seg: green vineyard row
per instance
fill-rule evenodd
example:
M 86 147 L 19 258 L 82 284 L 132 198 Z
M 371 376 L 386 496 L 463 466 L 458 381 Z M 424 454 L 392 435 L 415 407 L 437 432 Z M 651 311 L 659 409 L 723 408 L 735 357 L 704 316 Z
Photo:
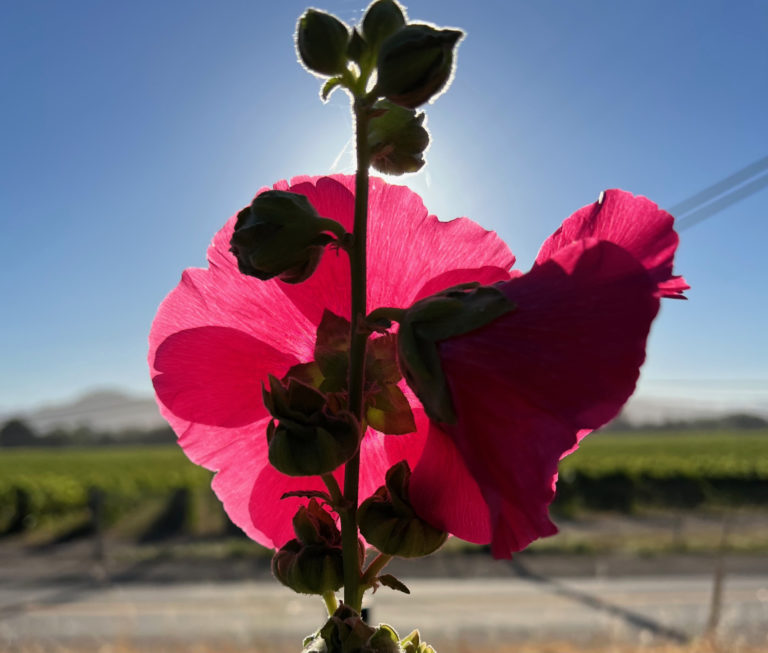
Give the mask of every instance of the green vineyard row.
M 711 502 L 768 504 L 768 430 L 751 432 L 632 434 L 598 433 L 586 439 L 579 450 L 562 461 L 555 509 L 566 510 L 576 507 L 630 511 L 639 505 L 672 505 L 693 506 Z M 139 447 L 88 449 L 37 449 L 0 451 L 0 532 L 9 527 L 20 509 L 39 517 L 63 516 L 87 507 L 92 489 L 98 487 L 103 497 L 104 509 L 109 521 L 149 499 L 163 497 L 180 488 L 192 490 L 197 494 L 208 491 L 212 473 L 191 464 L 177 447 L 146 446 Z

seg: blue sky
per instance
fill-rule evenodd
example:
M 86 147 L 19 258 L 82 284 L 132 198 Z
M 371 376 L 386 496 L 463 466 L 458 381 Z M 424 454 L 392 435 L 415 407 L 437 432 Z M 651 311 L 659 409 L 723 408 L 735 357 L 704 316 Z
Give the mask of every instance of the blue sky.
M 133 2 L 8 0 L 0 5 L 0 256 L 6 271 L 0 278 L 0 409 L 5 411 L 68 398 L 102 385 L 151 393 L 145 361 L 146 338 L 156 307 L 186 267 L 204 265 L 204 251 L 213 233 L 262 186 L 293 175 L 352 171 L 351 154 L 342 152 L 352 133 L 346 98 L 340 92 L 325 106 L 318 99 L 319 82 L 296 64 L 292 34 L 304 2 Z M 465 215 L 500 233 L 526 270 L 543 240 L 574 210 L 594 200 L 603 188 L 621 187 L 669 207 L 768 153 L 768 4 L 761 0 L 678 2 L 557 1 L 489 3 L 415 0 L 408 7 L 410 17 L 465 29 L 454 86 L 426 110 L 433 139 L 426 171 L 404 179 L 442 219 Z M 676 267 L 692 284 L 688 302 L 666 301 L 652 333 L 639 393 L 650 395 L 768 399 L 768 367 L 765 248 L 768 237 L 768 189 L 684 231 Z M 365 2 L 331 0 L 316 4 L 350 23 L 359 21 Z

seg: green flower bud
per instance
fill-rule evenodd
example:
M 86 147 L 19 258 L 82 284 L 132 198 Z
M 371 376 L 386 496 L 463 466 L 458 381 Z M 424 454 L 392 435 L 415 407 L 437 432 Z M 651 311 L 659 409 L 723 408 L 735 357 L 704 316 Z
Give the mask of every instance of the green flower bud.
M 383 41 L 405 25 L 406 19 L 403 11 L 399 4 L 393 0 L 376 0 L 367 9 L 362 21 L 362 35 L 367 43 L 373 48 L 374 52 L 378 50 Z
M 437 347 L 440 341 L 464 334 L 486 325 L 516 308 L 496 286 L 481 286 L 472 283 L 450 288 L 418 301 L 404 312 L 398 332 L 398 360 L 406 381 L 422 403 L 427 414 L 433 420 L 451 425 L 456 421 L 449 390 L 441 365 Z
M 327 232 L 331 231 L 340 237 L 345 233 L 342 226 L 335 221 L 320 217 L 304 195 L 285 191 L 271 190 L 258 195 L 249 206 L 239 212 L 230 242 L 230 250 L 235 256 L 241 273 L 264 280 L 276 277 L 287 283 L 298 283 L 310 277 L 319 263 L 326 245 L 334 240 Z
M 436 653 L 433 647 L 425 643 L 420 641 L 420 634 L 418 630 L 414 630 L 407 636 L 400 641 L 400 645 L 402 649 L 403 653 Z
M 287 387 L 276 378 L 270 374 L 270 392 L 263 390 L 263 397 L 265 405 L 274 419 L 267 428 L 268 453 L 269 461 L 276 469 L 290 476 L 312 476 L 331 472 L 351 458 L 357 450 L 359 443 L 359 424 L 350 412 L 343 410 L 332 412 L 323 393 L 294 378 L 289 378 Z
M 342 73 L 346 69 L 347 61 L 347 49 L 349 38 L 349 31 L 346 25 L 330 14 L 309 8 L 299 20 L 297 27 L 297 46 L 300 57 L 305 66 L 312 72 L 325 76 L 330 76 Z
M 304 640 L 304 647 L 302 653 L 402 653 L 399 642 L 399 637 L 393 628 L 385 624 L 381 624 L 374 629 L 363 621 L 360 615 L 346 605 L 342 604 L 318 632 Z
M 425 114 L 402 107 L 387 100 L 379 100 L 373 106 L 374 117 L 369 121 L 368 140 L 371 156 L 371 165 L 382 173 L 396 175 L 418 171 L 425 163 L 423 153 L 429 145 L 429 134 L 423 125 Z
M 360 506 L 358 516 L 360 531 L 367 541 L 383 553 L 407 558 L 425 556 L 437 550 L 446 541 L 447 533 L 432 526 L 419 517 L 412 508 L 408 495 L 410 469 L 406 461 L 402 461 L 389 469 L 386 475 L 385 486 L 380 488 Z
M 412 24 L 401 28 L 385 40 L 381 46 L 378 59 L 378 76 L 376 92 L 399 105 L 413 109 L 428 101 L 442 90 L 450 79 L 453 67 L 454 56 L 453 51 L 458 41 L 463 35 L 462 31 L 448 29 L 438 30 L 425 24 Z
M 322 594 L 329 591 L 335 591 L 343 585 L 343 559 L 341 534 L 333 517 L 313 498 L 307 506 L 301 506 L 293 519 L 294 530 L 297 537 L 284 545 L 272 558 L 272 572 L 278 580 L 298 593 L 313 594 Z

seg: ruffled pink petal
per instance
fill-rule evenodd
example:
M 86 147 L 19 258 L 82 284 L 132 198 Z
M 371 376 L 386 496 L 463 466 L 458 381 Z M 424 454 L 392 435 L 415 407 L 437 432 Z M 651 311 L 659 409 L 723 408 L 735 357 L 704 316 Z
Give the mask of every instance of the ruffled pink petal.
M 583 431 L 596 428 L 613 418 L 633 391 L 645 353 L 645 343 L 651 322 L 658 311 L 655 285 L 633 256 L 612 243 L 586 238 L 556 252 L 526 275 L 501 284 L 506 294 L 518 308 L 484 328 L 441 343 L 440 353 L 459 423 L 439 426 L 451 437 L 482 493 L 483 501 L 474 508 L 490 513 L 492 552 L 498 557 L 508 556 L 538 537 L 555 532 L 546 510 L 553 497 L 557 463 L 565 452 L 573 449 Z M 414 484 L 429 483 L 418 478 L 425 467 L 423 463 L 414 471 Z M 464 526 L 458 516 L 447 527 L 451 533 Z M 482 542 L 480 528 L 470 539 Z
M 535 263 L 540 264 L 553 256 L 555 252 L 581 239 L 591 237 L 612 242 L 624 248 L 639 260 L 657 284 L 660 296 L 682 298 L 682 292 L 689 288 L 683 277 L 672 277 L 673 259 L 679 240 L 674 228 L 674 218 L 645 197 L 637 196 L 622 190 L 606 190 L 599 201 L 575 212 L 543 243 Z
M 407 307 L 413 303 L 425 283 L 448 272 L 489 267 L 507 271 L 514 263 L 514 257 L 506 245 L 496 234 L 465 218 L 442 222 L 427 212 L 420 197 L 404 186 L 391 185 L 378 178 L 373 178 L 370 183 L 369 200 L 370 219 L 368 253 L 369 275 L 368 292 L 369 310 L 381 306 Z M 445 285 L 438 289 L 474 280 L 458 272 L 443 278 Z

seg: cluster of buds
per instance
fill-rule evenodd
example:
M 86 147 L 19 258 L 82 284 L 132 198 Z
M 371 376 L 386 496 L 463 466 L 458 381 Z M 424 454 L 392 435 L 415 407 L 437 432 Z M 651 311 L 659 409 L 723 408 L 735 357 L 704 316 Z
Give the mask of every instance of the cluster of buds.
M 463 34 L 460 30 L 440 29 L 421 23 L 409 23 L 401 6 L 393 0 L 377 0 L 368 7 L 359 26 L 350 28 L 333 15 L 313 9 L 308 10 L 299 20 L 297 31 L 297 49 L 301 60 L 310 71 L 327 79 L 321 92 L 324 101 L 335 88 L 345 88 L 357 98 L 363 98 L 369 103 L 371 123 L 368 132 L 368 144 L 371 154 L 371 165 L 381 173 L 397 175 L 418 171 L 424 164 L 423 154 L 429 143 L 429 135 L 423 124 L 425 115 L 415 112 L 416 108 L 434 99 L 447 87 L 453 72 L 456 47 Z

